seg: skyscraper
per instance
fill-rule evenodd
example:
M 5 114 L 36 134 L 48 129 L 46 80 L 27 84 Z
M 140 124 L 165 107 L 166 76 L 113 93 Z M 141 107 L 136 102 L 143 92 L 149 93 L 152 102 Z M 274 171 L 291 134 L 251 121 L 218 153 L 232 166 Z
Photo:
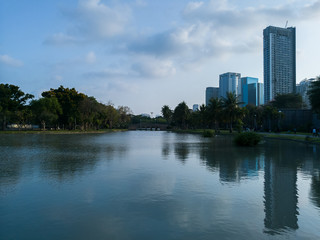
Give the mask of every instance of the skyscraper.
M 277 94 L 281 94 L 294 93 L 296 85 L 296 30 L 294 27 L 284 28 L 270 26 L 263 30 L 263 40 L 264 62 L 264 92 L 265 104 L 272 100 Z
M 219 77 L 219 97 L 223 97 L 226 98 L 227 94 L 227 92 L 234 92 L 237 96 L 241 94 L 241 80 L 240 82 L 241 75 L 242 74 L 238 73 L 226 72 L 228 73 L 221 74 Z
M 207 87 L 206 90 L 206 106 L 210 105 L 209 104 L 210 99 L 213 98 L 218 98 L 219 96 L 219 88 L 217 87 Z

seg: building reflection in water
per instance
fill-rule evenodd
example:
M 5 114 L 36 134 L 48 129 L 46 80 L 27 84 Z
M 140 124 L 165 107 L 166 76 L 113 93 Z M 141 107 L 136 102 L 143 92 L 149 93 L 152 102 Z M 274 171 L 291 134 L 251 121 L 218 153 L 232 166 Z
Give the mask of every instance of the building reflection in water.
M 176 159 L 185 163 L 190 155 L 196 151 L 203 165 L 210 171 L 219 173 L 219 177 L 222 184 L 229 184 L 239 183 L 244 179 L 252 179 L 261 177 L 261 173 L 264 172 L 264 207 L 265 217 L 264 219 L 265 233 L 273 235 L 280 234 L 285 231 L 295 230 L 299 228 L 298 221 L 299 210 L 298 207 L 298 170 L 304 172 L 311 177 L 310 200 L 314 205 L 320 209 L 320 155 L 316 148 L 312 150 L 307 145 L 303 146 L 306 149 L 292 147 L 291 143 L 278 141 L 274 142 L 267 142 L 260 147 L 252 148 L 237 148 L 230 139 L 217 137 L 210 142 L 204 142 L 195 147 L 190 143 L 174 143 L 172 149 L 168 143 L 163 144 L 162 154 L 167 157 L 173 149 Z
M 282 146 L 274 146 L 273 153 L 273 157 L 269 156 L 268 151 L 266 151 L 265 168 L 264 194 L 265 216 L 264 223 L 266 228 L 265 232 L 271 234 L 277 234 L 287 230 L 294 230 L 298 229 L 298 209 L 297 205 L 298 203 L 297 180 L 297 164 L 295 159 L 290 156 L 292 153 L 289 148 L 287 151 L 279 149 Z
M 312 170 L 311 168 L 312 174 L 312 178 L 310 195 L 310 199 L 313 204 L 320 209 L 320 159 L 319 152 L 315 146 L 313 149 L 314 158 L 313 156 L 313 160 L 314 159 L 312 162 Z

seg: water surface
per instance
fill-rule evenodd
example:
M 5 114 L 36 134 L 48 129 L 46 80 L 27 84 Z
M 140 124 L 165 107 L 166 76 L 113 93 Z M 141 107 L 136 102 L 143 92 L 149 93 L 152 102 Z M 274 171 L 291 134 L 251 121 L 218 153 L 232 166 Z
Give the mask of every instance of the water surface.
M 60 135 L 0 135 L 0 239 L 320 239 L 320 149 L 316 146 L 281 140 L 269 140 L 255 148 L 235 147 L 231 138 L 221 136 L 209 140 L 196 135 L 161 132 L 144 132 L 134 131 L 108 134 Z

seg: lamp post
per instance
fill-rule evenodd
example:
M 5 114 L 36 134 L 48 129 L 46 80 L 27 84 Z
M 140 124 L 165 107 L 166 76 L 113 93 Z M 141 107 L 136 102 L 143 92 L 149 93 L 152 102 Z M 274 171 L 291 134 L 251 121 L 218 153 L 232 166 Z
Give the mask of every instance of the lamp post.
M 281 113 L 282 113 L 280 109 L 278 112 L 278 130 L 280 133 L 280 127 Z

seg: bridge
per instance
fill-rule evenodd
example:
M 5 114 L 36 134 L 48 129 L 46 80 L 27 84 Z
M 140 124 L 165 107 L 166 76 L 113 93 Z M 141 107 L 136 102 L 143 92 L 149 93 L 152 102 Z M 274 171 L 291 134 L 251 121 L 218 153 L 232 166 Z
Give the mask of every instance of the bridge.
M 129 125 L 128 129 L 131 130 L 139 130 L 162 131 L 166 131 L 168 126 L 168 124 L 159 123 L 141 122 L 142 123 L 133 124 Z

